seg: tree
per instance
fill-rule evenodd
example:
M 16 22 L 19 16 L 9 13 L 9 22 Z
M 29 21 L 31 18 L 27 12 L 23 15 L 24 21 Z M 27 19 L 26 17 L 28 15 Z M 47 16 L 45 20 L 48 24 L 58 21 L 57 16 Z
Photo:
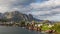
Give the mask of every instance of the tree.
M 25 21 L 21 21 L 20 26 L 23 27 L 25 26 Z
M 54 25 L 51 29 L 55 30 L 60 33 L 60 23 L 58 23 L 54 24 Z
M 9 20 L 7 19 L 0 19 L 1 22 L 7 22 Z

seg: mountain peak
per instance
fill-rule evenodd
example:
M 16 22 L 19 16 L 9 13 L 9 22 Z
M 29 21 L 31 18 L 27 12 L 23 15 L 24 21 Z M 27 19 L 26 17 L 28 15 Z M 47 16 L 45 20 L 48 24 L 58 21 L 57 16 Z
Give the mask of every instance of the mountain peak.
M 12 12 L 5 12 L 4 14 L 4 18 L 8 19 L 10 21 L 31 21 L 35 20 L 35 21 L 39 19 L 35 19 L 32 14 L 26 15 L 28 14 L 24 14 L 18 11 L 14 11 Z

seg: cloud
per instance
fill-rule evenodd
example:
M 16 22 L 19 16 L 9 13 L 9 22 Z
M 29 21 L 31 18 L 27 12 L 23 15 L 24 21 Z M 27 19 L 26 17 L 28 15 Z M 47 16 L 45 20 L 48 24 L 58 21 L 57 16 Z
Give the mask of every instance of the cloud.
M 60 0 L 51 0 L 41 3 L 31 3 L 31 7 L 36 8 L 36 9 L 39 8 L 49 8 L 53 7 L 60 6 Z
M 46 20 L 47 18 L 48 20 L 56 20 L 57 19 L 58 20 L 58 17 L 60 17 L 59 13 L 60 14 L 60 0 L 0 0 L 0 12 L 1 12 L 3 13 L 7 11 L 13 11 L 13 10 L 17 10 L 23 13 L 29 14 L 29 13 L 32 14 L 35 17 L 39 19 L 43 19 Z M 56 19 L 53 18 L 56 18 Z M 56 17 L 57 16 L 57 17 Z M 60 19 L 60 18 L 59 18 Z
M 60 19 L 59 17 L 60 17 L 59 13 L 60 14 L 60 0 L 49 0 L 41 3 L 32 3 L 30 4 L 30 7 L 32 7 L 32 11 L 30 13 L 32 13 L 36 18 L 39 18 L 39 19 L 44 19 L 44 20 L 47 20 L 48 19 L 48 20 L 56 20 L 56 19 L 58 20 L 58 17 Z M 56 19 L 54 19 L 55 17 Z M 56 15 L 56 14 L 58 14 Z M 38 16 L 38 17 L 37 17 Z M 57 16 L 57 17 L 56 17 Z
M 60 14 L 55 14 L 57 15 L 52 16 L 48 18 L 48 16 L 45 20 L 46 20 L 46 19 L 52 21 L 60 21 Z
M 0 12 L 5 13 L 3 12 L 9 11 L 15 9 L 13 10 L 17 9 L 26 8 L 24 7 L 28 5 L 33 2 L 35 1 L 33 0 L 0 0 L 0 5 L 1 9 L 0 7 Z

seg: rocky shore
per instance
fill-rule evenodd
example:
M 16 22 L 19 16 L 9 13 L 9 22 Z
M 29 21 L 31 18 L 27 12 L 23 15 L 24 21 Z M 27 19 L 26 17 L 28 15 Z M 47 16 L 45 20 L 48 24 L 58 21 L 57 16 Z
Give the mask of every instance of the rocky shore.
M 26 23 L 24 22 L 20 22 L 22 23 L 0 23 L 0 26 L 7 26 L 20 27 L 25 28 L 29 30 L 40 31 L 38 32 L 47 33 L 52 33 L 56 34 L 56 31 L 58 34 L 58 29 L 55 28 L 59 28 L 60 27 L 59 24 L 60 23 L 56 24 L 44 23 L 37 23 L 33 22 L 24 24 Z M 58 27 L 58 26 L 59 26 L 59 27 Z
M 55 25 L 47 24 L 48 27 L 46 28 L 47 30 L 43 30 L 43 24 L 35 24 L 33 21 L 31 24 L 27 24 L 25 27 L 27 28 L 25 29 L 32 30 L 33 30 L 46 33 L 55 33 L 57 31 L 55 30 L 50 29 L 50 28 L 54 26 Z M 49 29 L 47 29 L 48 28 L 49 26 Z M 44 27 L 46 27 L 45 25 Z

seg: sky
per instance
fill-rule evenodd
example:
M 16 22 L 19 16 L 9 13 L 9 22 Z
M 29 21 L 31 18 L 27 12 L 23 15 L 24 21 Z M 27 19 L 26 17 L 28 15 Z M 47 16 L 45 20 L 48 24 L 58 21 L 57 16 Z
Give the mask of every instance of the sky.
M 0 12 L 2 13 L 6 12 L 15 11 L 15 10 L 19 11 L 23 13 L 30 14 L 32 14 L 35 18 L 45 20 L 56 21 L 60 21 L 60 0 L 0 0 Z

